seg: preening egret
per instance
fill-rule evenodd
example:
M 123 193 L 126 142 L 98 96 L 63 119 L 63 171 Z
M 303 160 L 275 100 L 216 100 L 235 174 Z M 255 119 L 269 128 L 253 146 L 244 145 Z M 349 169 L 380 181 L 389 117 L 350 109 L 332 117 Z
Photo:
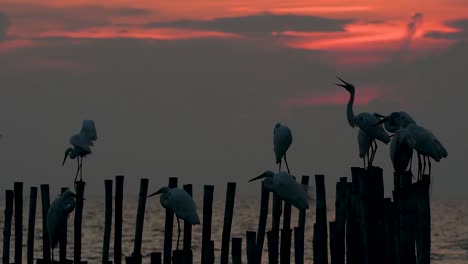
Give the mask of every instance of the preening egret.
M 274 133 L 274 141 L 273 139 L 274 147 L 274 151 L 276 160 L 276 164 L 279 164 L 279 172 L 281 169 L 281 165 L 283 157 L 289 174 L 290 172 L 289 167 L 287 162 L 286 153 L 290 146 L 292 142 L 292 134 L 290 129 L 286 126 L 281 124 L 282 123 L 277 123 L 274 128 L 273 135 Z
M 265 171 L 264 173 L 248 181 L 251 182 L 262 178 L 266 178 L 263 180 L 265 189 L 274 193 L 281 199 L 288 202 L 294 206 L 299 209 L 308 209 L 308 197 L 305 185 L 298 183 L 289 173 L 282 171 L 275 173 L 271 171 Z
M 93 120 L 82 120 L 82 127 L 79 133 L 71 137 L 69 141 L 73 147 L 68 148 L 65 152 L 65 156 L 62 165 L 62 167 L 65 163 L 68 156 L 71 159 L 77 159 L 78 166 L 74 182 L 77 183 L 77 177 L 80 172 L 80 181 L 82 181 L 82 159 L 86 156 L 92 152 L 90 146 L 94 146 L 93 141 L 97 140 L 97 134 L 94 122 Z
M 52 262 L 53 260 L 53 253 L 54 249 L 57 245 L 59 240 L 66 235 L 67 230 L 65 230 L 65 226 L 69 215 L 75 208 L 75 199 L 76 195 L 72 192 L 70 190 L 66 190 L 64 193 L 53 201 L 48 210 L 47 217 L 47 229 L 51 248 L 52 252 Z
M 347 106 L 347 120 L 350 126 L 353 127 L 357 126 L 370 138 L 371 142 L 371 153 L 368 166 L 371 166 L 373 162 L 377 148 L 376 139 L 386 144 L 390 143 L 390 138 L 382 126 L 373 126 L 379 121 L 377 113 L 372 114 L 365 112 L 361 113 L 356 116 L 353 110 L 353 106 L 355 95 L 355 89 L 354 85 L 345 81 L 338 77 L 337 78 L 344 83 L 342 84 L 335 84 L 346 89 L 350 93 L 350 97 Z M 365 139 L 362 134 L 361 136 L 364 140 Z M 364 149 L 363 145 L 362 149 Z M 359 141 L 359 134 L 358 139 Z
M 163 207 L 167 209 L 171 209 L 175 214 L 177 219 L 178 227 L 178 231 L 177 248 L 178 250 L 181 230 L 180 227 L 179 218 L 183 219 L 192 225 L 196 225 L 201 224 L 196 210 L 196 206 L 194 201 L 192 197 L 184 190 L 179 188 L 170 188 L 166 186 L 160 189 L 156 192 L 147 196 L 150 197 L 156 195 L 161 194 L 160 198 L 160 202 Z
M 413 152 L 416 142 L 407 129 L 402 128 L 395 132 L 395 133 L 390 146 L 390 155 L 391 159 L 395 172 L 400 174 L 404 172 L 407 168 L 410 163 L 412 158 Z M 411 171 L 411 165 L 410 168 Z
M 413 118 L 406 112 L 392 112 L 389 116 L 385 117 L 376 124 L 380 125 L 382 123 L 391 130 L 400 129 L 405 128 L 415 141 L 414 149 L 415 149 L 418 155 L 418 180 L 420 180 L 425 172 L 426 166 L 426 159 L 427 157 L 429 171 L 429 175 L 431 175 L 431 164 L 430 157 L 437 162 L 448 156 L 448 152 L 441 143 L 434 135 L 431 131 L 421 126 L 417 125 Z M 421 154 L 423 157 L 423 165 L 421 165 Z

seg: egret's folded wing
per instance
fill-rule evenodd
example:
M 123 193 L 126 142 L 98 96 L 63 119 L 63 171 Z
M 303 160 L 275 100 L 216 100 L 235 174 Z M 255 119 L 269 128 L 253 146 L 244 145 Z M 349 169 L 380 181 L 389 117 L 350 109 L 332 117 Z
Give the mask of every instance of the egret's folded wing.
M 83 120 L 81 129 L 80 134 L 88 140 L 90 141 L 94 141 L 97 140 L 97 132 L 94 121 L 92 120 Z
M 73 136 L 72 136 L 69 141 L 73 146 L 81 148 L 89 152 L 91 152 L 91 150 L 89 146 L 88 142 L 81 134 L 77 134 Z

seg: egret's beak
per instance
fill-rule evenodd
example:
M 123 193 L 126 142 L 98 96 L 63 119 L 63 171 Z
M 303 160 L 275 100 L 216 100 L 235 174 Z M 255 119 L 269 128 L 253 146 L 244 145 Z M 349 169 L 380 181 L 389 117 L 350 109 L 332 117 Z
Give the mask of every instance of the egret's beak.
M 395 136 L 396 133 L 393 134 L 388 136 L 391 138 L 394 136 Z
M 267 173 L 264 173 L 248 181 L 249 182 L 251 182 L 262 178 L 266 178 L 267 177 Z
M 379 118 L 384 118 L 387 117 L 378 113 L 373 113 Z
M 162 189 L 159 189 L 158 191 L 154 193 L 149 195 L 148 198 L 152 196 L 160 194 L 162 191 Z
M 375 124 L 372 126 L 377 126 L 381 124 L 386 122 L 388 120 L 388 116 L 386 117 L 385 117 Z
M 342 87 L 347 88 L 347 86 L 351 85 L 339 77 L 337 76 L 338 79 L 342 82 L 344 83 L 342 84 L 335 84 Z
M 69 148 L 65 151 L 65 154 L 62 165 L 63 167 L 65 163 L 67 158 L 69 155 L 69 154 L 72 150 L 73 149 Z

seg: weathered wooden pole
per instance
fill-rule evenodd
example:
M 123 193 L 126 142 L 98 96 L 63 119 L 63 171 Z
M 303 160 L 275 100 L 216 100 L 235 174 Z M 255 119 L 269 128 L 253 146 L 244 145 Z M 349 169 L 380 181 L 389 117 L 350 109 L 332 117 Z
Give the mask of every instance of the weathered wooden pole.
M 202 235 L 202 246 L 201 263 L 209 263 L 209 245 L 211 240 L 212 216 L 213 197 L 214 189 L 214 185 L 204 185 L 203 212 Z
M 247 263 L 249 264 L 253 264 L 257 263 L 256 260 L 256 244 L 255 246 L 256 240 L 256 232 L 254 231 L 246 231 L 246 247 Z
M 141 250 L 142 237 L 143 233 L 144 219 L 146 203 L 147 194 L 148 190 L 148 184 L 149 180 L 146 178 L 142 178 L 140 182 L 140 187 L 138 204 L 136 222 L 135 234 L 134 245 L 134 250 L 132 254 L 133 262 L 135 264 L 141 264 L 142 259 Z
M 171 263 L 172 253 L 172 240 L 173 230 L 174 212 L 170 209 L 166 209 L 165 226 L 164 248 L 163 261 L 164 264 L 169 264 Z M 176 188 L 178 183 L 178 178 L 176 177 L 169 177 L 169 182 L 168 187 L 171 188 Z
M 277 264 L 278 262 L 279 250 L 279 234 L 281 215 L 281 204 L 282 202 L 278 195 L 277 195 L 273 193 L 272 219 L 272 227 L 270 237 L 270 241 L 268 242 L 269 262 L 271 264 Z
M 22 224 L 23 218 L 23 182 L 14 182 L 14 197 L 15 225 L 15 264 L 22 264 L 22 251 L 23 231 L 23 222 Z
M 316 223 L 314 224 L 313 245 L 313 258 L 315 264 L 324 264 L 328 263 L 328 259 L 327 226 L 326 193 L 325 190 L 324 175 L 315 175 L 316 191 Z
M 396 263 L 395 254 L 395 242 L 394 221 L 393 206 L 391 198 L 384 198 L 384 225 L 383 243 L 382 247 L 384 247 L 384 254 L 383 263 L 394 264 Z
M 330 254 L 331 262 L 329 263 L 334 264 L 339 263 L 338 258 L 339 260 L 339 255 L 337 251 L 337 241 L 336 226 L 337 228 L 336 222 L 332 221 L 329 223 L 330 245 Z
M 305 227 L 306 211 L 305 209 L 303 210 L 299 210 L 298 223 L 298 227 L 294 229 L 294 237 L 295 257 L 295 262 L 296 264 L 300 263 L 304 263 L 304 247 Z M 301 184 L 305 186 L 304 187 L 308 192 L 309 176 L 304 175 L 301 180 Z
M 184 264 L 192 264 L 193 262 L 193 254 L 191 246 L 192 234 L 192 226 L 189 222 L 185 221 L 184 221 L 183 242 L 184 260 Z M 193 197 L 193 195 L 192 184 L 185 184 L 187 185 L 183 185 L 183 188 L 189 195 Z
M 367 169 L 367 184 L 368 188 L 367 197 L 363 196 L 362 199 L 367 199 L 367 224 L 366 226 L 367 230 L 368 252 L 369 263 L 382 263 L 382 257 L 385 253 L 384 240 L 384 231 L 383 227 L 384 223 L 384 194 L 383 175 L 383 171 L 381 168 L 372 166 Z
M 110 241 L 112 222 L 112 198 L 113 181 L 111 180 L 106 180 L 104 181 L 105 189 L 105 223 L 103 239 L 102 263 L 105 264 L 109 263 L 109 251 Z
M 61 263 L 66 263 L 67 261 L 66 257 L 67 257 L 66 251 L 67 245 L 67 223 L 66 221 L 62 227 L 62 231 L 64 235 L 59 238 L 59 259 Z M 62 187 L 61 190 L 61 195 L 67 190 L 70 188 L 66 187 Z
M 6 190 L 5 193 L 5 206 L 4 215 L 5 215 L 3 231 L 3 250 L 2 263 L 5 264 L 9 264 L 10 245 L 11 229 L 12 218 L 13 214 L 13 210 L 14 192 L 11 190 Z
M 29 264 L 33 264 L 34 262 L 34 237 L 35 223 L 36 211 L 37 191 L 37 187 L 31 187 L 30 190 L 29 209 L 28 228 L 27 249 L 27 263 Z
M 352 178 L 352 182 L 348 184 L 348 190 L 349 196 L 347 209 L 346 224 L 346 264 L 362 264 L 361 257 L 363 256 L 363 252 L 361 240 L 360 221 L 360 210 L 359 203 L 360 205 L 359 192 L 359 176 L 363 168 L 355 167 L 351 167 Z
M 285 201 L 283 201 L 284 205 L 283 216 L 283 227 L 281 231 L 280 252 L 280 263 L 283 264 L 289 264 L 290 262 L 291 250 L 291 243 L 292 231 L 290 227 L 291 219 L 291 204 Z
M 369 263 L 369 259 L 368 236 L 368 229 L 367 227 L 369 223 L 368 214 L 368 200 L 369 200 L 368 196 L 369 191 L 368 180 L 368 175 L 366 170 L 360 168 L 357 171 L 358 175 L 359 193 L 359 205 L 360 211 L 359 209 L 360 219 L 360 234 L 362 250 L 361 254 L 361 263 L 365 264 Z
M 227 185 L 227 189 L 225 205 L 224 224 L 223 223 L 222 240 L 221 251 L 220 264 L 228 264 L 229 256 L 229 246 L 231 231 L 232 222 L 234 205 L 236 188 L 236 182 L 229 182 Z
M 78 263 L 77 264 L 81 263 L 81 252 L 82 218 L 84 201 L 83 198 L 84 198 L 84 194 L 85 182 L 79 180 L 76 184 L 76 198 L 77 196 L 76 203 L 75 211 L 74 226 L 74 263 Z
M 269 198 L 269 191 L 265 189 L 263 181 L 262 180 L 261 189 L 261 196 L 260 211 L 258 228 L 257 232 L 256 249 L 256 254 L 257 262 L 255 263 L 261 263 L 262 255 L 263 251 L 263 247 L 265 236 L 267 218 L 268 214 Z
M 414 199 L 413 190 L 413 186 L 411 185 L 412 175 L 410 172 L 404 172 L 400 177 L 400 189 L 398 192 L 398 196 L 399 226 L 399 253 L 400 263 L 409 264 L 416 263 L 415 246 L 415 221 L 416 217 L 415 208 L 416 204 Z
M 416 182 L 417 188 L 416 194 L 417 196 L 417 217 L 416 232 L 417 262 L 419 264 L 430 264 L 431 233 L 431 225 L 430 202 L 429 192 L 430 186 L 430 175 L 423 175 L 422 181 L 417 183 Z
M 42 228 L 43 250 L 43 257 L 42 261 L 46 263 L 50 263 L 51 259 L 50 258 L 50 243 L 48 234 L 47 223 L 47 216 L 48 210 L 50 206 L 49 185 L 47 184 L 44 184 L 40 185 L 41 192 L 42 208 Z
M 124 180 L 124 176 L 120 175 L 115 177 L 116 186 L 115 201 L 114 229 L 114 264 L 122 264 L 122 234 L 123 212 L 123 206 Z
M 345 264 L 345 236 L 346 216 L 348 201 L 348 188 L 347 177 L 341 177 L 339 182 L 337 182 L 336 187 L 335 213 L 335 224 L 333 224 L 335 229 L 334 240 L 335 238 L 335 252 L 334 259 L 332 262 L 340 264 Z
M 231 252 L 232 260 L 232 264 L 242 264 L 242 238 L 237 237 L 233 237 L 232 240 L 232 247 Z

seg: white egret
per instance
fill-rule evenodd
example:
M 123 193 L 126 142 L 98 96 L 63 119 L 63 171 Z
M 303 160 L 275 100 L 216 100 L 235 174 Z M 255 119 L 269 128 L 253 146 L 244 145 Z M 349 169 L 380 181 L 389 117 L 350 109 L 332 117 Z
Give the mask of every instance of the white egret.
M 426 158 L 428 162 L 429 174 L 431 176 L 431 164 L 430 157 L 437 162 L 448 156 L 448 152 L 438 139 L 434 135 L 431 131 L 421 126 L 417 125 L 413 118 L 406 112 L 393 112 L 388 116 L 379 121 L 376 125 L 380 125 L 381 123 L 385 123 L 385 127 L 390 130 L 406 129 L 416 142 L 414 148 L 418 155 L 418 180 L 421 180 L 422 176 L 425 172 L 426 168 Z M 423 156 L 423 166 L 421 163 L 421 156 Z
M 248 181 L 251 182 L 262 178 L 266 178 L 263 180 L 265 189 L 274 193 L 281 199 L 291 204 L 299 209 L 309 209 L 307 192 L 305 186 L 297 182 L 289 173 L 282 171 L 275 173 L 268 170 L 262 174 Z
M 48 235 L 52 252 L 52 263 L 53 261 L 53 253 L 54 249 L 57 245 L 59 240 L 66 235 L 67 230 L 65 230 L 65 226 L 69 215 L 75 208 L 75 199 L 76 195 L 70 190 L 66 190 L 64 193 L 53 201 L 48 210 L 47 217 L 47 227 Z
M 80 172 L 80 181 L 82 181 L 82 159 L 86 156 L 92 152 L 90 146 L 94 146 L 93 141 L 97 140 L 97 134 L 94 122 L 93 120 L 82 120 L 82 127 L 79 133 L 71 137 L 69 141 L 73 147 L 68 148 L 65 152 L 65 156 L 62 165 L 62 167 L 65 163 L 68 156 L 71 159 L 77 159 L 78 166 L 74 182 L 77 183 L 77 177 Z
M 382 126 L 373 126 L 379 121 L 377 113 L 372 114 L 365 112 L 358 114 L 357 116 L 354 114 L 353 107 L 355 95 L 355 89 L 354 85 L 345 81 L 338 77 L 337 78 L 344 83 L 342 84 L 335 84 L 346 89 L 350 93 L 350 97 L 347 106 L 347 118 L 349 125 L 353 128 L 357 126 L 370 138 L 371 142 L 371 155 L 368 166 L 371 166 L 373 162 L 378 146 L 377 147 L 376 139 L 386 144 L 390 143 L 390 138 Z M 363 135 L 360 136 L 365 139 Z M 362 148 L 364 149 L 364 145 Z M 361 145 L 360 148 L 361 151 Z
M 289 174 L 290 172 L 287 161 L 286 154 L 286 153 L 290 146 L 292 142 L 292 134 L 290 129 L 286 126 L 281 124 L 282 123 L 277 123 L 274 128 L 273 135 L 274 133 L 274 141 L 273 139 L 274 147 L 274 151 L 276 160 L 276 164 L 279 164 L 279 172 L 281 169 L 281 165 L 283 157 Z
M 395 132 L 394 136 L 390 145 L 390 155 L 393 166 L 395 171 L 399 174 L 403 173 L 407 168 L 410 163 L 412 158 L 413 152 L 416 142 L 407 129 L 400 129 Z M 411 165 L 410 168 L 411 171 Z
M 150 197 L 156 195 L 161 194 L 160 198 L 160 202 L 163 207 L 167 209 L 171 209 L 175 213 L 177 220 L 178 225 L 178 229 L 177 250 L 179 247 L 179 242 L 181 230 L 180 226 L 179 219 L 180 218 L 186 221 L 192 225 L 196 225 L 201 224 L 196 210 L 196 206 L 194 201 L 192 197 L 184 190 L 179 188 L 170 188 L 166 186 L 160 189 L 156 192 L 147 196 Z

